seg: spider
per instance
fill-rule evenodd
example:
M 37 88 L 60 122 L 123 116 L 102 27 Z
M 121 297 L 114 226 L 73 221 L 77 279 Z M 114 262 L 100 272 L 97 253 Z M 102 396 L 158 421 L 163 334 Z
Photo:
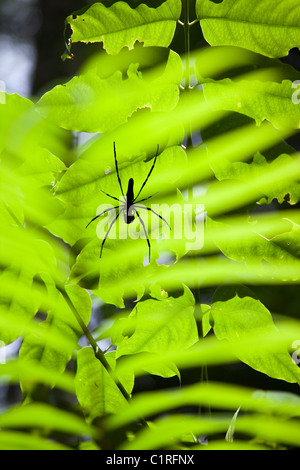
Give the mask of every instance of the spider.
M 159 145 L 157 146 L 157 150 L 155 158 L 151 168 L 136 197 L 134 195 L 134 182 L 133 177 L 129 179 L 126 195 L 124 195 L 122 184 L 119 173 L 116 152 L 116 145 L 114 141 L 113 145 L 115 165 L 117 177 L 122 195 L 124 199 L 124 203 L 121 207 L 117 206 L 106 209 L 98 215 L 97 215 L 87 224 L 86 228 L 95 220 L 111 210 L 120 208 L 118 213 L 111 222 L 109 227 L 102 242 L 100 253 L 100 258 L 101 258 L 105 242 L 113 225 L 117 220 L 122 212 L 124 212 L 124 220 L 127 225 L 131 224 L 134 220 L 136 214 L 139 219 L 145 234 L 149 251 L 149 263 L 151 256 L 151 246 L 146 229 L 145 225 L 141 217 L 139 212 L 136 208 L 149 211 L 153 213 L 167 224 L 171 230 L 171 228 L 168 222 L 160 215 L 150 208 L 136 205 L 137 204 L 153 197 L 153 195 L 138 201 L 137 200 L 139 196 L 146 184 L 155 166 L 159 150 Z M 111 198 L 118 201 L 119 199 L 101 190 L 105 194 Z

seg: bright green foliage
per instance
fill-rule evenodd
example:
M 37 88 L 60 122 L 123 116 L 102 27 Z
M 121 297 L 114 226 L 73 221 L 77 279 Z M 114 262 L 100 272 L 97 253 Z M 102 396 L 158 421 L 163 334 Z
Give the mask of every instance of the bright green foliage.
M 22 432 L 16 431 L 2 431 L 0 437 L 0 448 L 3 450 L 71 450 L 68 446 L 43 438 L 37 435 L 27 434 Z
M 17 383 L 30 384 L 31 388 L 35 384 L 43 383 L 47 386 L 53 386 L 53 384 L 60 389 L 65 390 L 73 394 L 75 390 L 74 383 L 74 377 L 72 373 L 66 372 L 62 375 L 60 371 L 51 370 L 44 368 L 39 362 L 19 359 L 17 360 L 10 360 L 7 364 L 0 364 L 1 383 Z M 62 346 L 61 349 L 63 349 L 64 344 L 61 340 L 57 346 Z M 56 336 L 50 340 L 54 341 Z M 44 343 L 48 340 L 44 338 Z
M 103 365 L 95 357 L 92 348 L 82 348 L 77 355 L 77 372 L 75 382 L 76 394 L 84 412 L 92 422 L 93 418 L 103 416 L 117 412 L 124 407 L 128 406 L 125 398 L 121 393 L 113 379 Z M 129 394 L 132 390 L 133 384 L 133 377 L 131 373 L 119 378 Z M 116 363 L 114 354 L 110 353 L 105 355 L 112 370 L 116 370 Z
M 215 167 L 215 174 L 219 180 L 224 180 L 229 179 L 242 181 L 254 178 L 265 167 L 269 166 L 269 169 L 275 169 L 276 167 L 280 168 L 280 166 L 284 167 L 287 163 L 292 162 L 298 157 L 293 157 L 284 153 L 269 163 L 267 161 L 265 157 L 259 153 L 255 154 L 251 163 L 241 162 L 236 162 L 232 163 L 224 161 L 217 167 Z M 292 204 L 296 204 L 299 200 L 300 196 L 298 182 L 285 184 L 284 180 L 267 188 L 267 192 L 262 186 L 261 190 L 262 198 L 259 202 L 261 204 L 269 204 L 276 198 L 280 204 L 287 200 Z
M 91 434 L 93 432 L 82 419 L 71 414 L 48 405 L 35 403 L 32 403 L 25 406 L 11 409 L 6 413 L 1 415 L 0 418 L 1 428 L 20 428 L 28 426 L 43 427 L 46 420 L 48 429 L 52 429 L 64 432 L 73 432 L 77 434 Z
M 211 308 L 211 314 L 213 322 L 213 329 L 218 339 L 222 340 L 226 339 L 234 344 L 237 356 L 244 362 L 248 364 L 255 369 L 265 373 L 272 377 L 285 380 L 289 382 L 300 382 L 300 373 L 298 368 L 293 362 L 286 348 L 276 351 L 268 350 L 262 352 L 258 350 L 252 350 L 250 354 L 239 353 L 239 341 L 242 341 L 244 337 L 254 336 L 258 343 L 268 343 L 268 334 L 273 333 L 276 329 L 269 311 L 262 305 L 260 301 L 249 297 L 240 298 L 237 296 L 227 301 L 214 301 Z
M 269 392 L 257 391 L 254 389 L 233 385 L 210 382 L 205 384 L 198 384 L 181 388 L 173 392 L 171 396 L 165 391 L 158 391 L 149 393 L 145 392 L 137 396 L 132 399 L 132 406 L 125 409 L 116 416 L 111 416 L 108 421 L 108 428 L 113 429 L 125 424 L 136 418 L 141 414 L 146 417 L 158 412 L 189 404 L 200 405 L 209 405 L 212 399 L 216 408 L 236 409 L 240 406 L 244 411 L 264 412 L 262 411 L 274 412 L 279 415 L 290 417 L 298 417 L 300 412 L 299 404 L 299 396 L 282 392 Z M 148 399 L 152 396 L 151 400 Z
M 212 46 L 217 45 L 232 45 L 242 47 L 262 54 L 269 57 L 282 57 L 288 54 L 289 50 L 294 47 L 299 47 L 299 5 L 297 0 L 263 0 L 254 3 L 247 0 L 238 0 L 234 2 L 230 0 L 224 0 L 221 2 L 216 2 L 209 0 L 197 0 L 197 16 L 200 21 L 203 32 L 206 39 Z
M 125 338 L 119 345 L 117 349 L 117 358 L 123 355 L 134 354 L 146 351 L 146 352 L 163 353 L 175 349 L 184 349 L 196 343 L 198 339 L 197 326 L 193 315 L 194 307 L 194 299 L 190 291 L 185 287 L 184 295 L 177 298 L 170 297 L 163 300 L 147 300 L 138 304 L 129 316 L 129 327 L 123 325 L 125 332 Z M 132 331 L 127 333 L 127 328 Z
M 52 348 L 52 345 L 43 341 L 37 339 L 34 334 L 25 338 L 20 349 L 20 359 L 26 361 L 35 361 L 48 370 L 53 370 L 62 373 L 72 356 L 73 348 L 70 348 L 69 352 L 63 351 L 58 351 Z M 49 310 L 48 316 L 43 326 L 46 328 L 53 329 L 63 334 L 65 338 L 69 339 L 71 345 L 76 344 L 81 336 L 81 330 L 79 325 L 61 293 L 56 290 L 54 285 L 49 284 L 48 289 L 50 295 L 57 299 L 53 308 Z M 76 285 L 69 285 L 66 289 L 74 305 L 78 311 L 83 312 L 82 318 L 86 325 L 90 319 L 91 303 L 90 298 L 87 292 Z
M 299 45 L 299 8 L 297 0 L 196 0 L 194 18 L 189 0 L 133 1 L 95 2 L 66 18 L 66 30 L 71 32 L 65 56 L 71 56 L 72 43 L 102 42 L 104 50 L 88 58 L 77 75 L 49 90 L 36 102 L 14 95 L 0 94 L 0 384 L 19 384 L 23 395 L 22 403 L 9 409 L 0 408 L 0 449 L 127 449 L 242 449 L 299 448 L 299 395 L 281 390 L 281 385 L 300 384 L 300 373 L 297 364 L 300 327 L 294 300 L 288 292 L 300 283 L 300 213 L 296 205 L 300 200 L 300 157 L 288 140 L 300 127 L 299 71 L 277 59 Z M 115 167 L 114 143 L 124 195 L 132 177 L 136 196 L 157 157 L 156 165 L 140 195 L 148 209 L 153 204 L 170 225 L 144 211 L 142 215 L 151 245 L 151 259 L 148 264 L 148 244 L 139 218 L 127 225 L 122 214 L 108 236 L 100 259 L 100 249 L 111 220 L 107 214 L 85 226 L 106 207 L 124 202 Z M 278 392 L 210 381 L 210 366 L 220 367 L 238 362 Z M 190 52 L 191 28 L 197 28 L 211 46 Z M 136 393 L 139 386 L 143 390 L 143 376 L 148 376 L 150 384 L 173 382 L 175 388 Z M 66 412 L 55 401 L 58 388 L 71 396 Z M 5 346 L 19 339 L 21 344 L 17 354 L 7 362 Z M 276 305 L 269 288 L 286 297 Z M 84 144 L 78 144 L 83 132 L 93 133 Z M 201 235 L 191 249 L 191 230 L 195 234 Z M 209 444 L 200 441 L 205 434 Z
M 44 95 L 38 103 L 38 108 L 42 114 L 59 125 L 67 129 L 90 132 L 107 132 L 114 129 L 125 122 L 137 109 L 146 108 L 150 109 L 154 112 L 168 112 L 174 108 L 178 100 L 178 87 L 182 74 L 182 67 L 180 57 L 171 50 L 165 66 L 161 71 L 161 75 L 153 78 L 145 76 L 138 69 L 138 64 L 131 63 L 127 71 L 127 78 L 123 80 L 121 71 L 117 71 L 107 78 L 102 78 L 103 70 L 100 66 L 72 79 L 65 85 L 59 85 Z
M 267 238 L 263 230 L 259 231 L 259 224 L 257 227 L 254 221 L 246 220 L 240 223 L 241 225 L 248 226 L 249 235 L 238 241 L 238 239 L 234 245 L 225 240 L 220 237 L 222 230 L 227 228 L 223 222 L 208 220 L 208 227 L 215 242 L 226 256 L 237 261 L 245 261 L 251 264 L 254 260 L 258 263 L 264 260 L 275 266 L 282 266 L 289 263 L 298 267 L 298 270 L 300 265 L 299 258 L 299 226 L 291 221 L 286 221 L 285 228 L 283 233 L 277 233 L 274 237 Z M 251 231 L 253 236 L 250 237 Z
M 251 81 L 241 81 L 237 83 L 233 83 L 231 79 L 227 79 L 204 84 L 204 93 L 205 97 L 209 103 L 215 96 L 218 96 L 218 101 L 213 103 L 214 109 L 220 109 L 242 113 L 252 118 L 259 124 L 265 119 L 271 122 L 277 128 L 283 128 L 287 126 L 298 129 L 300 125 L 300 108 L 293 103 L 292 98 L 294 91 L 291 81 L 286 80 L 281 83 L 277 83 L 266 81 L 263 82 L 255 80 Z
M 148 300 L 143 302 L 139 302 L 127 319 L 121 318 L 116 321 L 111 331 L 111 336 L 112 344 L 117 345 L 117 357 L 147 352 L 149 358 L 158 356 L 171 351 L 180 349 L 183 350 L 195 344 L 198 340 L 197 325 L 194 316 L 194 299 L 192 294 L 188 288 L 184 287 L 184 291 L 183 295 L 177 298 L 169 297 L 165 291 L 164 298 L 159 300 Z M 156 364 L 144 368 L 146 372 L 164 377 L 171 377 L 177 375 L 180 379 L 180 374 L 177 367 L 172 361 L 162 364 L 158 359 Z

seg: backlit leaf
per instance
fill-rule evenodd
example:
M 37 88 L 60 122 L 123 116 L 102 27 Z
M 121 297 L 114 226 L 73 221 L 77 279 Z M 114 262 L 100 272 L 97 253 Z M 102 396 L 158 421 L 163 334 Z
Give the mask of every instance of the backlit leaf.
M 212 304 L 211 312 L 214 322 L 214 331 L 218 339 L 222 340 L 226 339 L 236 346 L 236 355 L 243 361 L 255 369 L 260 371 L 274 378 L 281 379 L 290 382 L 300 382 L 300 371 L 289 355 L 287 349 L 283 348 L 276 350 L 263 353 L 252 350 L 250 354 L 239 352 L 238 344 L 241 339 L 246 336 L 252 335 L 262 342 L 267 340 L 268 334 L 275 333 L 276 329 L 269 311 L 264 307 L 260 301 L 249 297 L 240 298 L 237 296 L 225 302 L 217 301 Z
M 92 68 L 82 75 L 76 76 L 65 84 L 57 86 L 43 96 L 37 104 L 37 108 L 40 113 L 64 128 L 75 131 L 96 132 L 106 132 L 112 130 L 128 120 L 128 119 L 137 109 L 146 108 L 154 112 L 167 112 L 174 108 L 178 100 L 178 87 L 182 74 L 182 66 L 180 57 L 170 50 L 165 67 L 161 67 L 159 76 L 147 79 L 147 75 L 140 72 L 138 63 L 131 63 L 127 71 L 127 77 L 123 79 L 122 71 L 116 71 L 110 76 L 102 78 L 102 68 Z
M 197 0 L 196 8 L 197 16 L 200 21 L 203 32 L 206 39 L 211 45 L 230 45 L 242 47 L 270 57 L 282 57 L 287 55 L 290 49 L 294 47 L 299 47 L 299 39 L 298 0 L 286 0 L 282 1 L 272 0 L 263 0 L 254 3 L 247 0 L 238 0 L 234 2 L 230 0 L 224 0 L 221 2 L 217 2 L 209 0 Z
M 100 417 L 108 414 L 115 413 L 123 407 L 127 405 L 127 402 L 109 373 L 95 356 L 92 348 L 86 347 L 77 352 L 77 370 L 75 382 L 76 394 L 80 404 L 89 421 L 91 421 L 96 417 Z M 132 374 L 119 377 L 125 388 L 127 388 L 130 394 L 133 385 L 132 378 Z M 113 369 L 115 369 L 115 360 L 106 354 L 106 357 Z
M 111 6 L 107 7 L 101 3 L 95 3 L 83 11 L 79 11 L 69 16 L 66 20 L 66 24 L 69 24 L 72 30 L 71 43 L 79 42 L 103 42 L 103 46 L 109 54 L 116 54 L 124 47 L 132 48 L 136 41 L 142 42 L 144 46 L 162 46 L 167 47 L 170 43 L 173 37 L 177 20 L 179 19 L 181 11 L 181 4 L 180 0 L 166 0 L 161 5 L 156 8 L 149 8 L 146 4 L 141 4 L 134 9 L 130 7 L 127 3 L 122 1 L 116 2 Z
M 235 82 L 229 79 L 211 81 L 203 85 L 205 97 L 209 104 L 212 100 L 214 109 L 220 109 L 242 113 L 254 119 L 258 125 L 265 119 L 271 122 L 277 128 L 282 128 L 289 126 L 298 129 L 300 124 L 300 107 L 293 102 L 292 98 L 294 91 L 291 81 L 285 80 L 281 83 L 266 81 L 262 82 L 257 80 L 249 81 L 246 80 Z M 213 99 L 217 96 L 217 100 Z
M 190 291 L 185 286 L 184 293 L 181 297 L 175 298 L 170 297 L 164 300 L 147 300 L 143 302 L 139 302 L 128 319 L 134 318 L 135 322 L 134 333 L 124 339 L 117 349 L 117 356 L 132 354 L 143 352 L 151 352 L 155 353 L 177 349 L 184 349 L 192 345 L 198 340 L 198 336 L 196 324 L 193 314 L 194 310 L 194 299 Z

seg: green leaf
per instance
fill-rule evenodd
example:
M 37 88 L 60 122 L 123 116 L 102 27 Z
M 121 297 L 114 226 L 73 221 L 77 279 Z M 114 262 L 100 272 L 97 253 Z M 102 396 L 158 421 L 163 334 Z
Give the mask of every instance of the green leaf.
M 235 410 L 240 407 L 242 412 L 248 412 L 253 411 L 281 416 L 285 416 L 286 418 L 299 417 L 300 413 L 300 398 L 295 394 L 280 392 L 266 392 L 231 384 L 221 383 L 217 383 L 210 381 L 206 383 L 199 383 L 176 389 L 172 389 L 171 395 L 168 390 L 145 392 L 141 393 L 133 397 L 129 407 L 123 409 L 119 414 L 109 417 L 107 423 L 107 429 L 112 430 L 121 427 L 135 420 L 140 416 L 147 418 L 153 415 L 186 406 L 209 406 L 214 409 Z
M 231 132 L 235 129 L 241 129 L 245 126 L 249 126 L 249 134 L 253 129 L 258 129 L 255 122 L 250 118 L 243 114 L 235 112 L 229 112 L 224 118 L 200 131 L 204 143 L 209 147 L 210 143 L 217 139 L 222 139 L 226 134 Z M 240 170 L 239 164 L 245 160 L 244 157 L 237 155 L 235 159 L 230 158 L 230 152 L 218 159 L 213 159 L 213 153 L 208 152 L 209 154 L 209 162 L 212 169 L 218 179 L 234 178 L 239 174 Z M 284 140 L 280 130 L 275 130 L 279 137 L 278 141 L 272 143 L 263 150 L 260 145 L 256 148 L 251 149 L 253 158 L 258 158 L 258 164 L 264 156 L 269 163 L 281 155 L 295 155 L 295 149 Z M 247 171 L 245 166 L 241 166 L 245 172 Z M 232 164 L 233 171 L 229 168 Z M 248 153 L 247 159 L 251 156 Z M 226 141 L 224 141 L 224 146 L 226 146 Z M 251 159 L 249 159 L 249 163 L 251 163 Z M 251 176 L 245 174 L 246 177 Z M 235 163 L 237 163 L 235 168 Z
M 57 156 L 68 152 L 66 146 L 67 135 L 64 131 L 43 120 L 31 101 L 15 94 L 13 95 L 6 95 L 6 101 L 0 108 L 0 121 L 1 125 L 0 144 L 0 151 L 2 151 L 2 163 L 6 164 L 0 168 L 2 172 L 5 169 L 13 169 L 14 176 L 19 175 L 23 176 L 23 186 L 29 191 L 43 185 L 51 185 L 52 181 L 66 168 L 64 164 Z M 12 162 L 12 152 L 15 156 Z
M 93 434 L 93 430 L 83 421 L 83 419 L 69 412 L 64 411 L 46 404 L 38 403 L 31 403 L 25 405 L 12 408 L 0 415 L 0 424 L 1 428 L 40 428 L 46 430 L 53 430 L 78 435 L 85 434 L 89 435 Z
M 220 3 L 209 0 L 197 0 L 196 9 L 197 16 L 200 22 L 205 39 L 213 46 L 225 45 L 239 46 L 270 57 L 281 57 L 286 56 L 291 48 L 299 47 L 299 34 L 300 30 L 298 14 L 298 0 L 287 0 L 278 2 L 278 0 L 263 0 L 254 3 L 247 0 L 238 0 L 234 2 L 231 0 L 224 0 Z
M 114 381 L 102 364 L 95 356 L 91 347 L 86 347 L 77 352 L 77 371 L 75 381 L 76 396 L 87 418 L 90 423 L 94 418 L 117 412 L 124 407 L 127 406 L 127 402 Z M 130 394 L 133 385 L 132 374 L 128 372 L 119 377 L 121 382 Z M 112 368 L 115 369 L 115 361 L 113 356 L 105 354 L 105 356 Z
M 112 345 L 116 346 L 120 344 L 121 344 L 125 337 L 129 337 L 134 333 L 136 326 L 136 317 L 134 316 L 129 316 L 129 318 L 123 316 L 127 313 L 123 311 L 122 313 L 122 317 L 115 320 L 113 325 L 110 331 L 110 337 Z
M 103 42 L 103 46 L 109 54 L 116 54 L 124 47 L 133 48 L 136 41 L 142 42 L 144 46 L 161 46 L 165 47 L 169 46 L 174 34 L 177 20 L 179 19 L 181 12 L 181 0 L 166 0 L 161 5 L 156 8 L 150 8 L 144 4 L 139 5 L 134 10 L 125 2 L 120 1 L 115 3 L 110 7 L 106 7 L 101 3 L 95 3 L 82 11 L 75 12 L 66 19 L 66 25 L 70 25 L 72 32 L 69 47 L 74 43 L 79 41 L 87 43 L 92 42 Z
M 236 433 L 246 433 L 258 437 L 259 440 L 263 440 L 266 442 L 270 442 L 281 443 L 293 446 L 298 446 L 298 444 L 300 437 L 298 422 L 290 420 L 291 421 L 282 420 L 275 417 L 262 415 L 256 415 L 252 416 L 239 416 L 236 422 Z
M 97 451 L 101 450 L 99 446 L 94 442 L 96 441 L 84 441 L 79 444 L 79 450 L 84 450 L 86 451 L 99 450 Z
M 270 330 L 264 334 L 263 341 L 260 335 L 248 335 L 245 333 L 238 343 L 218 340 L 215 335 L 210 335 L 202 339 L 190 348 L 183 350 L 173 350 L 169 352 L 164 352 L 160 354 L 144 353 L 130 355 L 122 358 L 119 365 L 119 370 L 125 371 L 129 369 L 134 371 L 135 376 L 143 375 L 146 367 L 154 365 L 158 363 L 165 364 L 172 360 L 177 365 L 179 369 L 220 364 L 236 362 L 239 354 L 251 356 L 253 351 L 263 353 L 268 357 L 270 351 L 286 351 L 287 344 L 291 345 L 300 334 L 299 326 L 297 322 L 291 322 L 287 321 L 280 324 L 280 335 L 277 330 L 273 332 Z M 226 281 L 228 284 L 228 277 Z
M 49 293 L 52 297 L 52 308 L 48 313 L 47 319 L 41 324 L 41 328 L 48 328 L 57 331 L 70 341 L 70 344 L 76 344 L 83 333 L 73 313 L 60 292 L 53 285 L 50 280 L 46 278 L 46 282 Z M 22 344 L 19 355 L 20 359 L 24 361 L 37 361 L 42 367 L 62 374 L 74 351 L 74 347 L 67 351 L 59 351 L 55 348 L 49 342 L 45 343 L 43 339 L 39 339 L 34 335 L 27 335 Z M 68 285 L 66 290 L 77 311 L 78 311 L 85 325 L 89 322 L 91 310 L 91 301 L 88 293 L 76 285 Z M 31 384 L 24 382 L 22 388 L 28 392 L 31 388 Z
M 269 188 L 267 192 L 263 198 L 257 203 L 261 204 L 269 204 L 275 199 L 277 199 L 279 203 L 287 202 L 292 205 L 298 203 L 300 199 L 300 182 L 296 181 L 284 183 L 274 184 L 273 188 Z M 293 160 L 294 157 L 288 156 L 290 155 L 283 154 L 269 164 L 274 167 L 277 165 L 280 166 L 280 165 Z M 265 165 L 267 160 L 262 156 L 257 156 L 257 158 L 253 160 L 253 164 L 257 162 L 260 165 Z
M 207 194 L 201 199 L 209 216 L 214 216 L 240 208 L 244 208 L 251 205 L 260 200 L 270 192 L 271 194 L 274 189 L 281 191 L 281 188 L 291 187 L 300 179 L 300 169 L 297 158 L 285 157 L 279 159 L 273 164 L 256 166 L 251 178 L 245 177 L 240 180 L 225 180 L 221 182 L 213 182 L 208 189 Z M 214 159 L 214 153 L 215 146 L 213 143 L 207 146 L 211 163 L 217 170 L 221 169 L 228 163 L 226 150 L 224 153 L 224 161 L 225 165 L 220 165 L 219 161 Z
M 219 301 L 213 302 L 211 311 L 214 319 L 214 331 L 218 339 L 224 339 L 235 340 L 244 333 L 245 335 L 247 331 L 256 330 L 269 330 L 274 333 L 275 327 L 270 313 L 259 300 L 248 297 L 241 298 L 236 295 L 235 297 L 224 302 Z
M 5 320 L 12 322 L 24 321 L 28 321 L 33 318 L 38 309 L 38 300 L 33 298 L 24 297 L 22 291 L 24 289 L 29 289 L 32 283 L 32 276 L 24 269 L 17 274 L 17 275 L 10 270 L 7 270 L 1 273 L 0 278 L 0 286 L 2 286 L 1 290 L 0 299 L 1 310 L 0 315 L 5 316 Z M 12 342 L 20 335 L 21 331 L 17 332 L 11 331 L 5 327 L 0 329 L 0 338 L 6 345 Z M 12 293 L 2 288 L 5 284 L 9 284 L 15 288 Z
M 234 441 L 235 427 L 235 426 L 239 411 L 240 411 L 240 406 L 234 414 L 231 422 L 226 434 L 225 439 L 228 442 L 232 442 Z
M 201 305 L 202 317 L 201 315 L 202 327 L 202 333 L 204 338 L 207 334 L 208 334 L 212 327 L 211 322 L 211 317 L 210 310 L 211 310 L 210 306 L 206 305 Z
M 20 227 L 3 225 L 2 228 L 0 248 L 1 258 L 3 265 L 9 266 L 0 273 L 0 320 L 3 315 L 4 322 L 12 324 L 12 329 L 0 326 L 0 339 L 7 344 L 15 340 L 18 336 L 22 335 L 22 326 L 25 326 L 35 315 L 40 305 L 41 299 L 41 294 L 33 282 L 34 277 L 39 273 L 43 271 L 54 273 L 56 268 L 56 264 L 52 247 L 47 243 L 42 240 L 33 239 L 27 231 Z
M 101 239 L 96 238 L 87 244 L 82 250 L 78 256 L 72 269 L 70 277 L 72 281 L 83 287 L 90 289 L 94 295 L 100 297 L 104 302 L 113 304 L 120 308 L 124 308 L 124 297 L 130 295 L 140 298 L 144 294 L 143 280 L 139 279 L 138 274 L 143 268 L 144 252 L 148 246 L 143 239 L 135 240 L 107 240 L 101 261 L 100 256 Z M 128 286 L 116 285 L 125 276 L 128 271 L 137 275 L 135 282 Z M 120 256 L 116 258 L 113 256 L 115 251 L 120 251 Z M 117 288 L 110 290 L 107 288 L 115 283 Z M 129 255 L 133 252 L 134 256 Z M 135 251 L 133 246 L 135 244 Z
M 33 104 L 30 100 L 23 98 L 16 94 L 5 94 L 5 104 L 2 103 L 0 109 L 0 130 L 0 151 L 8 144 L 6 143 L 10 140 L 11 134 L 11 127 L 15 124 L 19 117 L 27 113 L 32 108 Z
M 160 284 L 156 283 L 154 283 L 151 287 L 150 285 L 149 295 L 153 298 L 157 300 L 160 300 L 168 298 L 168 292 L 164 290 Z
M 23 432 L 9 431 L 1 431 L 0 436 L 0 450 L 55 450 L 71 450 L 71 448 L 61 443 L 55 442 L 40 436 Z
M 145 371 L 152 375 L 156 375 L 165 378 L 170 378 L 176 376 L 178 377 L 180 383 L 181 378 L 181 375 L 176 365 L 176 364 L 171 361 L 167 364 L 163 364 L 159 363 L 159 359 L 156 364 L 151 366 L 145 367 Z
M 75 393 L 74 382 L 74 378 L 72 372 L 66 371 L 62 374 L 54 370 L 44 368 L 39 362 L 26 360 L 16 359 L 18 360 L 11 360 L 4 364 L 0 364 L 0 383 L 17 383 L 30 384 L 32 388 L 34 384 L 44 384 L 52 387 L 54 382 L 56 387 L 71 393 Z
M 192 287 L 198 287 L 200 282 L 202 287 L 215 286 L 221 283 L 248 283 L 276 285 L 288 281 L 294 282 L 299 280 L 300 272 L 299 262 L 295 257 L 287 255 L 285 262 L 265 263 L 256 263 L 254 250 L 249 254 L 255 258 L 249 257 L 249 263 L 232 261 L 222 256 L 206 256 L 202 259 L 197 259 L 197 264 L 190 260 L 181 260 L 177 263 L 169 266 L 152 263 L 148 266 L 136 265 L 130 262 L 136 254 L 134 247 L 138 250 L 138 255 L 142 247 L 146 255 L 147 246 L 135 245 L 136 241 L 128 248 L 127 243 L 121 247 L 119 240 L 107 259 L 103 256 L 99 262 L 99 248 L 94 250 L 92 263 L 98 263 L 98 271 L 90 269 L 86 272 L 91 275 L 86 277 L 82 264 L 82 274 L 76 281 L 81 285 L 85 282 L 90 290 L 94 280 L 96 287 L 99 282 L 99 270 L 102 266 L 105 271 L 110 264 L 112 269 L 106 271 L 113 273 L 115 264 L 121 266 L 123 260 L 123 266 L 126 278 L 119 269 L 119 273 L 113 277 L 113 282 L 109 282 L 109 274 L 104 283 L 102 281 L 98 290 L 95 286 L 95 293 L 101 297 L 108 298 L 112 301 L 118 300 L 123 307 L 122 299 L 129 298 L 133 299 L 136 294 L 135 289 L 149 286 L 156 282 L 160 282 L 167 291 L 177 291 L 178 281 Z M 227 240 L 233 237 L 232 226 L 227 233 Z M 128 270 L 124 267 L 128 265 Z M 95 274 L 95 279 L 91 276 Z M 241 232 L 245 235 L 245 231 Z
M 284 380 L 292 383 L 296 382 L 300 383 L 300 371 L 289 355 L 287 349 L 282 347 L 269 351 L 259 351 L 254 348 L 251 352 L 239 351 L 239 342 L 248 337 L 256 338 L 260 342 L 267 341 L 269 334 L 280 334 L 277 330 L 274 324 L 270 313 L 259 300 L 248 297 L 241 298 L 237 296 L 224 302 L 213 302 L 211 312 L 214 322 L 214 332 L 218 339 L 222 340 L 226 339 L 236 346 L 236 354 L 240 359 L 251 367 L 274 378 Z
M 225 431 L 228 427 L 230 421 L 227 417 L 211 418 L 212 419 L 207 418 L 177 414 L 179 415 L 175 415 L 159 418 L 155 420 L 151 427 L 145 428 L 138 434 L 134 440 L 123 444 L 121 448 L 123 450 L 131 450 L 136 449 L 145 450 L 167 448 L 166 446 L 174 445 L 187 434 L 193 433 L 195 435 L 204 435 L 218 433 Z
M 277 59 L 268 58 L 264 56 L 236 46 L 216 46 L 202 49 L 197 53 L 195 65 L 195 71 L 198 82 L 202 84 L 213 80 L 219 80 L 227 78 L 238 81 L 247 77 L 256 78 L 264 82 L 268 80 L 280 83 L 283 80 L 297 81 L 300 77 L 300 73 L 292 66 Z
M 167 112 L 175 107 L 179 96 L 178 87 L 182 74 L 182 65 L 180 57 L 174 52 L 170 50 L 165 67 L 160 69 L 160 75 L 147 79 L 147 75 L 140 73 L 138 63 L 131 63 L 127 71 L 127 78 L 123 79 L 121 71 L 117 71 L 112 75 L 102 79 L 103 72 L 101 68 L 89 69 L 85 74 L 73 77 L 67 84 L 57 86 L 42 96 L 37 105 L 37 110 L 43 115 L 63 128 L 75 131 L 96 132 L 107 132 L 126 122 L 131 115 L 138 109 L 147 108 L 155 112 Z
M 108 363 L 111 368 L 116 374 L 117 377 L 120 381 L 129 395 L 132 393 L 134 385 L 134 377 L 133 372 L 129 370 L 127 371 L 120 371 L 119 366 L 119 361 L 116 354 L 116 351 L 112 351 L 105 354 L 105 357 L 108 362 Z
M 286 220 L 286 228 L 282 232 L 278 233 L 278 231 L 271 236 L 267 237 L 262 229 L 261 232 L 256 220 L 245 220 L 244 223 L 240 222 L 240 226 L 244 225 L 246 230 L 248 230 L 248 234 L 245 232 L 243 236 L 236 240 L 234 244 L 227 238 L 221 236 L 221 231 L 230 230 L 230 226 L 225 223 L 208 218 L 208 229 L 216 244 L 226 256 L 237 261 L 241 261 L 245 260 L 248 264 L 255 263 L 259 263 L 264 260 L 275 266 L 283 266 L 287 263 L 293 264 L 299 266 L 299 226 L 291 221 Z M 235 229 L 232 227 L 232 231 Z
M 214 171 L 216 176 L 220 181 L 228 179 L 242 181 L 252 179 L 255 175 L 259 175 L 259 172 L 264 169 L 267 171 L 268 167 L 271 171 L 277 167 L 284 166 L 297 158 L 286 154 L 281 155 L 272 161 L 267 162 L 266 158 L 259 153 L 255 154 L 251 163 L 239 162 L 230 162 L 225 159 L 219 164 L 214 166 Z M 280 181 L 266 188 L 261 187 L 261 193 L 264 196 L 257 202 L 260 204 L 269 204 L 276 198 L 280 204 L 287 200 L 291 204 L 296 204 L 300 198 L 300 183 L 296 181 Z
M 176 298 L 170 297 L 161 301 L 149 300 L 139 302 L 132 312 L 129 317 L 130 322 L 134 318 L 136 321 L 134 333 L 129 337 L 125 338 L 123 342 L 117 347 L 117 358 L 123 355 L 134 354 L 144 352 L 160 353 L 173 350 L 185 349 L 194 344 L 198 340 L 197 325 L 193 314 L 194 310 L 194 299 L 192 294 L 188 288 L 184 286 L 184 294 L 180 297 Z
M 10 221 L 6 216 L 6 225 L 16 225 L 24 230 L 23 224 L 25 215 L 27 222 L 31 221 L 35 225 L 44 225 L 54 219 L 62 210 L 62 205 L 60 201 L 54 199 L 50 191 L 66 168 L 64 164 L 56 155 L 62 155 L 69 156 L 70 152 L 66 148 L 66 143 L 68 136 L 65 131 L 59 129 L 43 119 L 37 112 L 32 102 L 16 95 L 7 95 L 5 104 L 0 105 L 0 116 L 1 128 L 4 132 L 0 136 L 1 165 L 0 170 L 0 195 L 7 211 L 11 217 Z
M 273 81 L 245 80 L 235 82 L 228 78 L 227 79 L 216 81 L 211 80 L 203 85 L 205 100 L 216 110 L 224 110 L 236 112 L 244 114 L 254 119 L 258 125 L 266 119 L 272 123 L 276 128 L 281 128 L 290 127 L 295 129 L 299 129 L 300 121 L 300 107 L 292 101 L 292 96 L 294 92 L 291 80 L 285 80 L 281 83 L 271 82 Z
M 234 284 L 230 285 L 225 285 L 218 287 L 214 293 L 212 300 L 213 303 L 221 301 L 223 302 L 231 299 L 237 296 L 240 298 L 247 297 L 251 297 L 251 298 L 259 300 L 252 290 L 248 287 L 241 284 Z

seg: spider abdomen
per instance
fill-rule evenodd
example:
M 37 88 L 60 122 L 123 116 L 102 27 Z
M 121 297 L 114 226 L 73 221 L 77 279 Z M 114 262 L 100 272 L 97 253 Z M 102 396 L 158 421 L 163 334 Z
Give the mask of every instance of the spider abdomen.
M 129 208 L 133 203 L 134 199 L 134 194 L 133 190 L 134 182 L 133 178 L 130 178 L 128 183 L 128 187 L 126 197 L 127 203 Z
M 126 199 L 124 215 L 124 220 L 126 224 L 128 224 L 132 223 L 135 217 L 134 214 L 134 210 L 133 206 L 134 200 L 134 192 L 133 190 L 134 182 L 133 178 L 130 178 L 128 183 L 128 187 L 126 195 Z

